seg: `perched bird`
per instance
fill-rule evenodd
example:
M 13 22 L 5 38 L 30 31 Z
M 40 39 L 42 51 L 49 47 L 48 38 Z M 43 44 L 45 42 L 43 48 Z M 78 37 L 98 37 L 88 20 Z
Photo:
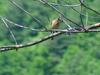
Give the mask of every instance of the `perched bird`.
M 51 29 L 58 29 L 60 24 L 62 21 L 60 18 L 57 18 L 53 20 L 52 21 L 51 23 L 52 27 Z M 53 31 L 52 33 L 54 33 Z M 53 39 L 53 38 L 52 37 L 52 39 Z
M 51 25 L 52 25 L 52 29 L 58 29 L 60 24 L 62 21 L 60 18 L 55 18 L 57 19 L 52 20 Z

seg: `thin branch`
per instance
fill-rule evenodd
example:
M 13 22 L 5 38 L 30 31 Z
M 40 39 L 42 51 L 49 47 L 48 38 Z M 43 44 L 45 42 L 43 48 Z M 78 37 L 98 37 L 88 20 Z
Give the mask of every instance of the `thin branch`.
M 63 33 L 64 32 L 59 32 L 52 34 L 48 36 L 46 36 L 43 38 L 36 41 L 30 42 L 25 44 L 15 45 L 4 46 L 0 47 L 0 51 L 2 52 L 16 49 L 23 48 L 35 45 L 47 40 L 52 38 L 53 37 L 57 36 Z
M 87 6 L 80 0 L 80 3 L 86 8 L 96 13 L 100 16 L 100 13 L 93 9 Z
M 18 44 L 16 39 L 13 33 L 10 28 L 6 22 L 2 17 L 1 19 L 9 31 L 11 35 L 14 40 L 16 45 Z
M 89 19 L 87 11 L 86 12 L 86 19 L 85 24 L 88 25 L 88 19 Z
M 33 22 L 39 23 L 37 24 L 43 26 L 47 31 L 47 28 L 43 25 L 41 24 L 43 23 L 39 22 L 41 21 L 31 15 L 30 12 L 27 11 L 15 2 L 16 1 L 8 0 L 18 8 L 23 11 L 28 15 L 35 21 Z
M 8 20 L 7 18 L 3 18 L 8 22 L 9 22 L 9 23 L 21 28 L 28 29 L 33 31 L 37 31 L 37 29 L 35 29 L 25 26 L 12 22 L 14 21 Z
M 67 5 L 68 4 L 64 5 L 55 3 L 48 3 L 54 6 L 58 6 L 67 7 L 77 7 L 81 5 L 79 4 Z
M 85 30 L 83 20 L 83 15 L 80 14 L 80 18 L 81 22 L 82 25 L 84 30 Z M 83 13 L 83 5 L 81 4 L 81 9 L 80 7 L 81 12 L 79 13 Z M 78 0 L 81 2 L 79 3 L 83 3 L 85 1 L 83 0 Z
M 71 29 L 72 29 L 71 25 L 70 25 L 63 19 L 64 24 L 67 25 L 68 28 Z
M 81 15 L 87 17 L 85 14 L 81 13 L 73 7 L 71 7 L 72 9 Z M 95 16 L 97 17 L 91 16 L 87 16 L 90 18 L 99 19 L 100 17 L 99 17 Z M 70 4 L 66 2 L 64 2 L 67 4 Z

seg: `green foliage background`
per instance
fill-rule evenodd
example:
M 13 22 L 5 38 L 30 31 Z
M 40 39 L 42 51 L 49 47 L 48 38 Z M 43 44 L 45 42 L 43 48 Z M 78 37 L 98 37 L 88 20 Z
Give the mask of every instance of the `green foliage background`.
M 17 51 L 12 51 L 0 53 L 0 75 L 100 75 L 100 41 L 100 33 L 84 33 L 86 34 L 81 33 L 79 34 L 75 34 L 67 35 L 65 34 L 57 37 L 56 36 L 54 40 L 49 40 L 36 45 L 31 47 L 21 49 Z M 37 17 L 47 28 L 50 28 L 50 23 L 48 19 L 48 18 L 51 20 L 57 17 L 58 17 L 59 14 L 53 10 L 51 8 L 44 5 L 37 0 L 17 0 L 15 1 L 25 9 L 30 12 L 33 16 Z M 0 16 L 6 17 L 7 18 L 19 24 L 21 24 L 30 27 L 40 29 L 44 28 L 36 23 L 31 19 L 32 18 L 17 8 L 13 5 L 7 0 L 0 0 Z M 17 39 L 18 43 L 25 43 L 33 40 L 34 41 L 39 39 L 40 38 L 50 34 L 50 33 L 39 32 L 39 33 L 17 27 L 8 23 L 9 24 Z M 9 32 L 0 19 L 0 43 L 1 47 L 3 45 L 14 44 Z M 80 21 L 79 14 L 74 11 L 69 7 L 56 7 L 61 11 L 68 17 L 74 21 L 78 23 L 80 23 Z M 100 12 L 100 0 L 86 0 L 85 3 L 88 6 L 94 9 L 99 12 Z M 92 24 L 98 22 L 100 22 L 100 16 L 99 16 L 92 12 L 88 10 L 88 16 L 92 16 L 99 17 L 98 19 L 90 18 L 89 17 L 88 24 Z M 63 5 L 66 2 L 71 2 L 69 3 L 76 4 L 80 2 L 77 0 L 62 0 L 60 1 Z M 57 2 L 57 0 L 47 0 L 50 2 Z M 66 25 L 62 24 L 61 28 L 65 28 L 65 26 Z M 75 8 L 80 12 L 79 7 Z M 84 24 L 86 19 L 84 16 Z M 67 23 L 71 24 L 70 22 Z M 74 26 L 73 23 L 72 26 Z

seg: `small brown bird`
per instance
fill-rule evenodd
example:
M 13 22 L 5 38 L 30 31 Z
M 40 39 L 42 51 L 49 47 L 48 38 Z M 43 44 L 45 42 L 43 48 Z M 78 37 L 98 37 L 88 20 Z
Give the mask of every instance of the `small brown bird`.
M 51 25 L 52 25 L 52 29 L 58 29 L 60 24 L 62 21 L 60 18 L 55 18 L 57 19 L 52 20 Z M 53 32 L 52 31 L 52 33 L 53 33 Z M 53 41 L 53 38 L 52 39 Z
M 51 25 L 52 25 L 52 29 L 58 29 L 60 24 L 62 21 L 60 18 L 55 18 L 57 19 L 52 20 Z

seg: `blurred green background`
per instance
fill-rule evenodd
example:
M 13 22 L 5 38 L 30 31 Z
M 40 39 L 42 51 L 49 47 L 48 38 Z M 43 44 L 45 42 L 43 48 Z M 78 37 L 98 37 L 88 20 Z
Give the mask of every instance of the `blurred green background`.
M 100 75 L 100 33 L 82 33 L 78 34 L 73 34 L 69 35 L 65 34 L 55 37 L 54 40 L 49 40 L 41 43 L 34 46 L 29 47 L 21 49 L 17 51 L 12 51 L 4 52 L 0 53 L 0 75 Z M 26 10 L 30 12 L 30 13 L 41 21 L 43 25 L 47 27 L 49 30 L 50 26 L 50 21 L 55 18 L 57 18 L 59 14 L 55 11 L 49 7 L 44 5 L 40 2 L 37 0 L 15 0 L 16 2 L 17 3 Z M 22 11 L 17 8 L 13 4 L 8 1 L 10 0 L 0 0 L 0 16 L 5 17 L 14 22 L 19 24 L 33 28 L 39 29 L 43 29 L 43 27 L 35 23 L 30 16 L 29 16 Z M 30 30 L 17 27 L 12 24 L 8 23 L 16 38 L 19 44 L 22 43 L 26 43 L 32 41 L 38 40 L 38 39 L 50 34 L 51 33 L 41 32 L 38 33 Z M 1 20 L 0 21 L 0 46 L 12 44 L 14 44 L 14 42 L 8 30 L 5 26 Z M 99 22 L 100 22 L 100 16 L 99 16 L 95 13 L 83 7 L 83 13 L 88 15 L 88 18 L 84 16 L 83 15 L 84 24 L 88 24 L 86 25 L 93 24 Z M 79 14 L 74 11 L 73 11 L 71 7 L 67 7 L 55 6 L 68 17 L 72 20 L 80 24 L 81 23 L 80 20 Z M 100 0 L 86 0 L 85 3 L 88 6 L 94 9 L 99 12 L 100 12 Z M 65 2 L 72 4 L 77 4 L 80 2 L 77 0 L 59 0 L 58 3 L 65 4 L 67 3 Z M 66 25 L 62 23 L 61 25 L 61 29 L 65 28 L 67 26 Z M 57 0 L 48 0 L 49 2 L 53 2 L 57 3 Z M 76 10 L 80 11 L 80 7 L 75 7 Z M 70 24 L 73 26 L 74 26 L 72 23 L 68 22 Z M 86 21 L 87 19 L 87 23 Z

